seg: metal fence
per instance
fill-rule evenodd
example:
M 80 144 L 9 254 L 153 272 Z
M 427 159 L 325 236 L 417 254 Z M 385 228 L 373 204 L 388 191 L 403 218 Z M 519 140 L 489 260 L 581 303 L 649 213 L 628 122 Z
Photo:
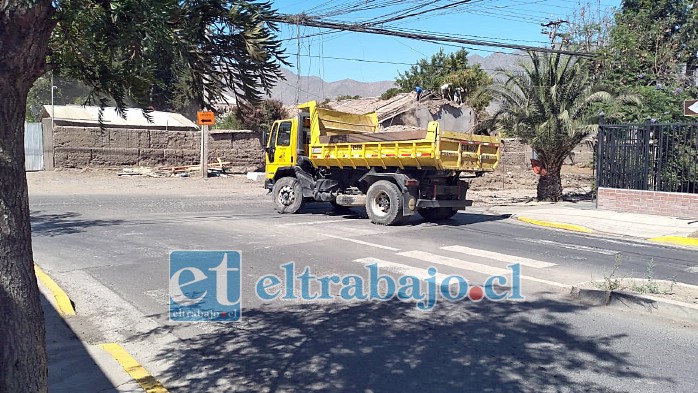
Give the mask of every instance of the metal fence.
M 25 156 L 25 170 L 30 171 L 44 170 L 43 141 L 43 132 L 41 123 L 29 123 L 25 122 L 25 136 L 24 140 Z
M 600 187 L 673 192 L 698 193 L 698 124 L 660 124 L 648 123 L 644 124 L 612 125 L 602 124 L 599 128 L 596 161 L 596 184 Z

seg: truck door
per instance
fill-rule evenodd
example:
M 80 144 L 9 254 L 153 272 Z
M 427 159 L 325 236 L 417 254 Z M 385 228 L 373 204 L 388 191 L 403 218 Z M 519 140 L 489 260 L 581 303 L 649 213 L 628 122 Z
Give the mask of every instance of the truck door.
M 273 179 L 279 167 L 287 167 L 295 165 L 295 143 L 292 143 L 293 140 L 294 120 L 284 120 L 275 122 L 270 132 L 269 139 L 266 151 L 266 178 Z

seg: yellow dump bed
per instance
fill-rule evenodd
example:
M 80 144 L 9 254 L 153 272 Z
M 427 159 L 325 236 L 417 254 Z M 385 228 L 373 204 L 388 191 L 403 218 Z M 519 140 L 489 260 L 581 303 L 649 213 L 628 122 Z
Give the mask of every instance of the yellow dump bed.
M 440 130 L 438 122 L 430 122 L 426 130 L 419 130 L 388 132 L 380 132 L 376 114 L 358 115 L 318 108 L 313 101 L 298 107 L 310 115 L 310 132 L 309 159 L 317 167 L 364 168 L 378 167 L 423 168 L 469 172 L 490 172 L 496 169 L 500 160 L 500 141 L 498 137 Z

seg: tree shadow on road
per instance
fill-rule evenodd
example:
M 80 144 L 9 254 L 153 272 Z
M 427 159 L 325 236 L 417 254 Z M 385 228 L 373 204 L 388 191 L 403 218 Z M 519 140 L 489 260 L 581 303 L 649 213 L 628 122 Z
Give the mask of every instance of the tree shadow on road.
M 241 323 L 217 324 L 213 332 L 211 326 L 193 325 L 186 328 L 200 332 L 191 338 L 182 340 L 177 347 L 164 349 L 156 356 L 171 365 L 159 378 L 168 381 L 170 391 L 310 392 L 315 391 L 380 392 L 519 392 L 566 391 L 609 392 L 620 383 L 663 382 L 671 385 L 671 380 L 651 375 L 629 362 L 627 353 L 612 349 L 615 342 L 627 336 L 623 334 L 608 336 L 589 332 L 582 334 L 567 321 L 565 314 L 581 313 L 583 306 L 547 299 L 522 302 L 441 303 L 431 312 L 417 311 L 414 304 L 396 301 L 365 303 L 330 303 L 281 307 L 277 305 L 243 310 Z M 132 339 L 149 340 L 149 336 L 180 329 L 171 325 Z
M 81 233 L 87 229 L 93 227 L 120 225 L 125 222 L 122 220 L 109 220 L 93 219 L 91 220 L 81 219 L 81 214 L 73 212 L 69 212 L 57 214 L 48 214 L 41 211 L 31 211 L 31 227 L 33 236 L 46 236 L 50 237 L 54 236 Z

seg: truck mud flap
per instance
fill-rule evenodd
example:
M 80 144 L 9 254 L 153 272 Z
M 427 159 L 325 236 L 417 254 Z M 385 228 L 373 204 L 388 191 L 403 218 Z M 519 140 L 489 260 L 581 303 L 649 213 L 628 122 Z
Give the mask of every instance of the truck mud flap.
M 315 183 L 311 175 L 306 172 L 301 168 L 297 166 L 293 168 L 297 179 L 298 179 L 301 185 L 304 197 L 309 198 L 314 197 L 314 193 Z

